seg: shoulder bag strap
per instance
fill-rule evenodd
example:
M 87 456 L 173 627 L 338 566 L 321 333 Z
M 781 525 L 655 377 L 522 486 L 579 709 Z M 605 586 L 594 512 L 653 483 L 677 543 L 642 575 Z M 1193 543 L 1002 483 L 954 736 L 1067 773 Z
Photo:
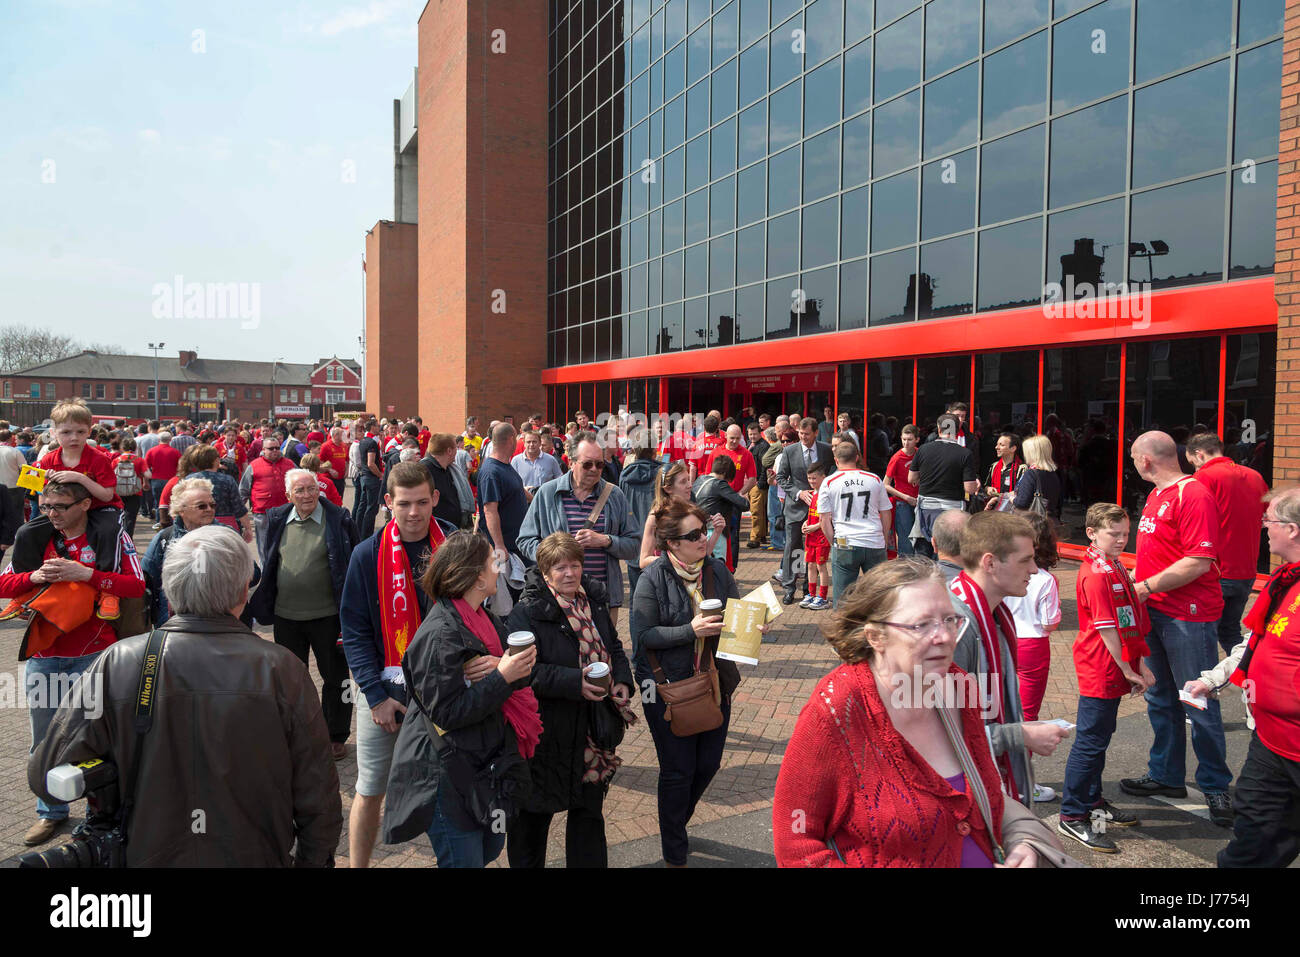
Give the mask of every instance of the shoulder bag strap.
M 606 481 L 604 487 L 584 525 L 587 529 L 594 529 L 595 526 L 605 505 L 613 490 L 613 483 Z
M 938 712 L 942 723 L 962 768 L 968 792 L 975 801 L 985 822 L 993 849 L 996 863 L 1005 863 L 1005 854 L 998 841 L 991 817 L 991 805 L 980 776 L 962 735 L 959 717 L 946 707 L 939 707 Z
M 153 709 L 158 688 L 162 648 L 166 638 L 166 632 L 155 628 L 150 634 L 144 653 L 138 684 L 135 712 L 133 723 L 137 735 L 136 750 L 123 800 L 120 820 L 124 838 L 127 834 L 142 758 L 144 739 L 153 724 Z

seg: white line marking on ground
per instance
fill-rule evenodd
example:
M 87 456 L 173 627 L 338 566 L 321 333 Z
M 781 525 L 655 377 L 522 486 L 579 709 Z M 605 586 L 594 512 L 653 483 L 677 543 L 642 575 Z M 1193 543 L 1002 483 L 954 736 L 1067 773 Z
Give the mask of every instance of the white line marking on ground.
M 1181 799 L 1158 795 L 1149 795 L 1154 799 L 1182 811 L 1210 821 L 1209 809 L 1205 803 L 1204 795 L 1195 788 L 1187 787 L 1188 797 Z

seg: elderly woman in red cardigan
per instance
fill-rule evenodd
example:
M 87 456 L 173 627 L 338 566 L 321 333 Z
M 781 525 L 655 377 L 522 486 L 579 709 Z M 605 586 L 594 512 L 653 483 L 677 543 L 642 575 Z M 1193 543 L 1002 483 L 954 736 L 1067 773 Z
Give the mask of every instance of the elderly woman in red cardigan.
M 843 663 L 820 681 L 800 715 L 779 771 L 773 813 L 774 850 L 779 866 L 928 867 L 992 867 L 1004 854 L 1006 866 L 1037 867 L 1037 852 L 1025 842 L 1003 847 L 1003 793 L 987 742 L 975 687 L 952 662 L 959 624 L 937 565 L 922 558 L 902 558 L 873 567 L 844 597 L 827 634 Z M 995 833 L 991 835 L 941 714 L 940 701 L 949 705 L 950 730 L 961 738 L 982 783 Z

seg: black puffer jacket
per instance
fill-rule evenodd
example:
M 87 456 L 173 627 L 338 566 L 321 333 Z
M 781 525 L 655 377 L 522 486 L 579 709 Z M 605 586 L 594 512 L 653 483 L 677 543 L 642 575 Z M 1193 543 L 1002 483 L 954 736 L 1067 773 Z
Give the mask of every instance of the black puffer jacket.
M 672 568 L 668 554 L 664 553 L 642 573 L 638 580 L 633 601 L 635 632 L 633 637 L 635 674 L 639 685 L 655 678 L 645 653 L 647 648 L 654 649 L 667 680 L 676 681 L 694 674 L 694 650 L 695 636 L 691 626 L 694 614 L 686 589 Z M 702 577 L 702 588 L 706 597 L 722 599 L 724 603 L 730 598 L 740 598 L 736 582 L 721 560 L 707 556 Z M 729 693 L 739 682 L 739 671 L 733 662 L 721 660 L 716 662 L 722 689 Z M 709 639 L 709 649 L 716 652 L 717 638 Z M 711 590 L 708 580 L 711 570 L 714 584 Z
M 509 686 L 498 670 L 466 687 L 463 667 L 472 657 L 491 653 L 484 643 L 471 632 L 449 599 L 435 601 L 403 656 L 403 669 L 408 677 L 409 708 L 399 728 L 387 785 L 383 826 L 384 843 L 400 843 L 424 833 L 433 821 L 438 789 L 444 778 L 441 762 L 430 739 L 428 724 L 419 711 L 420 707 L 476 769 L 484 766 L 490 758 L 518 751 L 516 736 L 501 710 L 510 694 L 527 684 L 528 678 Z M 507 633 L 500 619 L 490 614 L 504 649 Z
M 535 754 L 529 761 L 533 787 L 526 809 L 535 813 L 555 813 L 583 805 L 582 775 L 584 768 L 583 753 L 588 735 L 588 714 L 591 703 L 582 697 L 579 640 L 537 567 L 528 570 L 522 595 L 507 621 L 509 631 L 527 630 L 535 633 L 538 656 L 530 684 L 538 700 L 544 729 Z M 591 606 L 592 618 L 610 656 L 613 683 L 634 687 L 630 666 L 610 616 L 606 586 L 583 575 L 582 585 Z

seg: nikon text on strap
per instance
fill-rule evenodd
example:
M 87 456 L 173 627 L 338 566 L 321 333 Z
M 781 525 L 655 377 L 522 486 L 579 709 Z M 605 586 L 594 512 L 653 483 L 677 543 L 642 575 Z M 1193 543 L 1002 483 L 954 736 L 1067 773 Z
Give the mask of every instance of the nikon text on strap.
M 121 822 L 124 839 L 129 835 L 127 830 L 134 799 L 143 753 L 144 738 L 153 725 L 153 710 L 157 694 L 163 644 L 166 639 L 166 632 L 155 628 L 150 634 L 146 645 L 141 668 L 133 723 L 137 737 L 136 751 L 122 804 Z

